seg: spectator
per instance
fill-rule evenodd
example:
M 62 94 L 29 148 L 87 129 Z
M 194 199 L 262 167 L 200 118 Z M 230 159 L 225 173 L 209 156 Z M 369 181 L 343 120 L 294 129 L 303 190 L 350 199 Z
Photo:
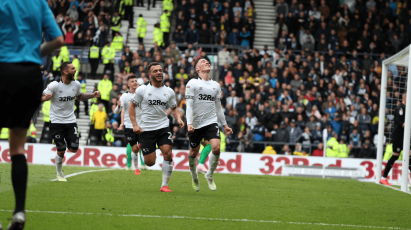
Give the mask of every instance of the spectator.
M 218 58 L 219 62 L 218 63 L 220 72 L 224 67 L 224 64 L 227 63 L 229 58 L 230 54 L 228 51 L 226 46 L 223 46 L 222 50 L 218 52 Z M 220 76 L 220 78 L 222 77 L 224 76 Z
M 316 129 L 312 131 L 312 139 L 313 143 L 320 143 L 324 140 L 323 137 L 323 133 L 321 129 L 321 124 L 322 123 L 318 122 L 316 124 Z
M 218 37 L 216 38 L 216 42 L 218 45 L 222 45 L 224 46 L 228 44 L 228 35 L 226 31 L 227 30 L 222 30 Z
M 273 148 L 271 145 L 268 145 L 262 153 L 263 154 L 276 155 L 277 153 Z
M 258 123 L 258 121 L 256 117 L 254 116 L 253 115 L 249 110 L 246 114 L 247 115 L 245 121 L 247 125 L 247 127 L 251 130 L 255 129 L 254 128 Z
M 298 142 L 301 137 L 302 133 L 300 127 L 296 126 L 296 122 L 295 119 L 291 119 L 291 122 L 289 127 L 287 127 L 287 129 L 289 133 L 289 143 L 294 143 Z
M 302 152 L 309 153 L 311 152 L 311 142 L 312 138 L 311 133 L 309 127 L 305 127 L 304 131 L 301 135 L 301 136 L 299 140 L 300 141 L 302 142 Z
M 263 124 L 262 126 L 262 121 L 259 120 L 256 126 L 253 127 L 252 132 L 254 135 L 254 141 L 264 141 L 265 134 L 267 131 Z M 255 142 L 254 146 L 254 150 L 259 153 L 263 151 L 264 149 L 264 145 L 262 144 L 256 144 Z
M 202 44 L 209 44 L 211 43 L 211 39 L 212 35 L 210 29 L 207 28 L 207 24 L 203 22 L 201 30 L 199 32 L 200 40 L 199 38 L 199 43 Z
M 94 132 L 98 139 L 100 141 L 103 136 L 103 132 L 105 128 L 105 124 L 107 120 L 107 115 L 105 111 L 103 111 L 104 106 L 103 104 L 99 104 L 98 109 L 93 115 L 92 120 L 92 124 L 94 124 Z
M 370 142 L 367 140 L 364 144 L 359 153 L 359 158 L 375 159 L 375 154 L 373 150 L 371 150 L 370 146 Z
M 112 89 L 112 82 L 108 79 L 108 75 L 106 74 L 104 74 L 103 78 L 98 84 L 98 91 L 100 91 L 101 95 L 101 101 L 103 104 L 107 112 L 108 110 L 109 112 L 110 107 L 109 109 L 110 92 Z
M 296 143 L 294 153 L 293 151 L 293 155 L 304 156 L 308 156 L 310 155 L 306 153 L 302 148 L 301 143 Z
M 198 42 L 200 38 L 199 33 L 200 32 L 196 29 L 194 24 L 191 24 L 189 29 L 185 32 L 184 41 L 185 44 L 192 44 L 196 45 Z
M 340 140 L 340 142 L 338 150 L 338 157 L 341 158 L 348 158 L 350 152 L 348 146 L 346 145 L 346 141 L 345 137 L 342 137 Z
M 114 138 L 112 145 L 116 147 L 120 147 L 123 146 L 123 140 L 122 142 L 123 136 L 124 136 L 123 131 L 118 130 L 118 122 L 116 121 L 117 122 L 113 122 L 112 127 L 112 134 Z
M 318 145 L 317 149 L 313 151 L 312 156 L 318 156 L 322 157 L 324 153 L 324 149 L 323 151 L 324 146 L 323 143 L 318 143 Z
M 241 30 L 239 37 L 240 35 L 241 43 L 240 41 L 241 46 L 250 46 L 250 42 L 251 36 L 250 32 L 246 30 L 246 27 L 244 27 L 243 26 L 242 31 Z
M 303 50 L 308 53 L 311 53 L 314 49 L 314 44 L 311 40 L 311 37 L 307 37 L 305 42 L 302 45 L 302 50 Z
M 277 152 L 279 152 L 283 149 L 283 145 L 282 144 L 287 143 L 288 143 L 290 139 L 289 138 L 289 132 L 285 127 L 285 122 L 283 121 L 281 121 L 280 126 L 279 128 L 274 130 L 275 133 L 274 142 L 278 142 L 283 143 L 280 145 L 276 145 L 275 148 Z
M 69 26 L 67 31 L 65 28 L 65 24 L 63 24 L 62 29 L 63 32 L 65 36 L 65 42 L 66 46 L 73 46 L 74 44 L 74 36 L 77 32 L 78 31 L 78 27 L 79 26 L 75 25 L 75 29 L 73 32 L 73 28 L 70 26 Z
M 326 145 L 327 147 L 326 152 L 326 156 L 329 157 L 337 157 L 339 152 L 338 148 L 339 148 L 338 138 L 338 134 L 336 132 L 332 132 L 331 138 L 327 141 Z
M 233 15 L 237 15 L 237 13 L 238 11 L 240 15 L 244 15 L 242 13 L 242 7 L 240 6 L 240 2 L 235 2 L 235 6 L 233 8 Z
M 236 108 L 237 103 L 239 103 L 239 99 L 236 95 L 236 91 L 231 91 L 230 95 L 231 96 L 226 99 L 227 104 L 229 104 L 233 107 L 231 108 Z
M 76 5 L 73 4 L 67 11 L 66 14 L 67 15 L 74 21 L 78 21 L 77 20 L 79 16 L 78 12 L 76 8 Z

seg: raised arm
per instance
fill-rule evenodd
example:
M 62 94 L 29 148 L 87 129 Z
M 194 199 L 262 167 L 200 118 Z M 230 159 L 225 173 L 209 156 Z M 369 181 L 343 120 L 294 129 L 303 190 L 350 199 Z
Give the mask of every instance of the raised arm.
M 114 111 L 115 114 L 117 114 L 121 111 L 124 111 L 124 106 L 122 104 L 121 98 L 117 101 L 117 105 Z
M 100 92 L 98 91 L 93 92 L 95 93 L 82 93 L 77 96 L 76 97 L 77 100 L 81 101 L 85 101 L 92 98 L 96 97 L 100 97 Z

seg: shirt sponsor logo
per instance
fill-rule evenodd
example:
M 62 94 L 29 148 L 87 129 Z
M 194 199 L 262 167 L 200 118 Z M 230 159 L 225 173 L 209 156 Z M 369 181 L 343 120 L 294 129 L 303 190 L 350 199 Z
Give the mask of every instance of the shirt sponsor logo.
M 210 95 L 203 94 L 199 94 L 199 98 L 197 99 L 201 100 L 214 101 L 215 101 L 215 97 L 214 97 Z
M 160 100 L 148 100 L 148 105 L 157 105 L 166 106 L 167 102 L 163 102 Z
M 65 97 L 59 97 L 59 101 L 63 101 L 63 102 L 67 101 L 71 101 L 75 99 L 75 97 L 67 96 Z

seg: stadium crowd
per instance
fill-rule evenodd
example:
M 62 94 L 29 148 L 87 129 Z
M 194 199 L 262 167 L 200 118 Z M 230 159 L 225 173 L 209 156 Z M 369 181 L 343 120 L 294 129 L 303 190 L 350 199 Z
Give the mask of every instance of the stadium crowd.
M 102 136 L 104 145 L 125 146 L 124 138 L 118 128 L 122 117 L 112 112 L 120 96 L 127 91 L 127 76 L 131 73 L 137 74 L 140 85 L 148 80 L 145 68 L 152 61 L 160 62 L 164 68 L 164 83 L 175 90 L 181 114 L 185 120 L 185 84 L 196 75 L 194 64 L 195 57 L 208 55 L 208 49 L 201 49 L 201 44 L 211 44 L 223 46 L 218 53 L 217 73 L 213 78 L 220 83 L 222 91 L 222 102 L 228 124 L 235 132 L 225 138 L 224 151 L 322 156 L 324 139 L 327 143 L 326 156 L 375 158 L 381 81 L 382 61 L 409 45 L 411 33 L 411 5 L 404 1 L 382 0 L 356 1 L 355 7 L 350 8 L 339 1 L 318 1 L 278 0 L 274 1 L 277 17 L 273 33 L 274 50 L 253 48 L 256 12 L 253 1 L 213 1 L 177 0 L 173 14 L 177 20 L 175 31 L 171 37 L 172 42 L 164 41 L 160 47 L 156 44 L 148 51 L 142 42 L 137 51 L 125 46 L 119 66 L 120 71 L 113 78 L 106 74 L 95 89 L 100 90 L 102 97 L 94 102 L 90 109 L 90 118 L 95 135 Z M 118 13 L 112 5 L 117 3 L 106 0 L 82 1 L 58 1 L 48 0 L 65 35 L 66 44 L 91 46 L 93 42 L 102 48 L 106 43 L 108 36 L 107 27 L 112 22 L 110 18 Z M 387 115 L 394 109 L 403 88 L 405 71 L 399 67 L 391 66 L 388 80 Z M 188 147 L 186 130 L 181 130 L 170 115 L 170 123 L 176 148 L 183 149 Z M 242 45 L 244 49 L 237 53 L 230 45 Z M 186 43 L 186 47 L 179 45 L 175 43 Z M 386 125 L 387 133 L 391 127 Z

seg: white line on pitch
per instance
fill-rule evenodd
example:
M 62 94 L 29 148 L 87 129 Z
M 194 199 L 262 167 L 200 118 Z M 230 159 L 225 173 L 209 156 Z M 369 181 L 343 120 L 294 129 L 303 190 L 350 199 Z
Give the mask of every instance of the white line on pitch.
M 269 220 L 263 220 L 241 219 L 235 219 L 213 218 L 198 217 L 180 216 L 175 216 L 177 215 L 169 216 L 152 215 L 134 214 L 123 214 L 101 213 L 94 213 L 72 212 L 46 211 L 33 210 L 26 210 L 25 213 L 35 213 L 58 214 L 62 214 L 85 215 L 93 215 L 127 217 L 157 218 L 178 219 L 200 220 L 217 221 L 245 222 L 262 223 L 284 224 L 305 225 L 333 226 L 340 227 L 370 228 L 381 229 L 390 229 L 407 230 L 411 230 L 409 229 L 402 228 L 396 227 L 392 227 L 370 226 L 360 225 L 338 224 L 320 223 L 298 222 L 279 221 Z M 0 212 L 13 212 L 13 210 L 6 210 L 0 209 Z
M 79 172 L 71 174 L 65 176 L 65 178 L 67 178 L 82 174 L 92 172 L 106 171 L 111 170 L 119 170 L 117 169 L 101 169 L 99 170 L 92 170 Z M 57 178 L 53 179 L 50 181 L 57 181 Z
M 411 194 L 410 192 L 402 191 L 402 190 L 392 186 L 380 184 L 381 183 L 377 183 L 375 184 L 381 185 L 388 188 L 396 190 L 402 192 L 409 194 Z

